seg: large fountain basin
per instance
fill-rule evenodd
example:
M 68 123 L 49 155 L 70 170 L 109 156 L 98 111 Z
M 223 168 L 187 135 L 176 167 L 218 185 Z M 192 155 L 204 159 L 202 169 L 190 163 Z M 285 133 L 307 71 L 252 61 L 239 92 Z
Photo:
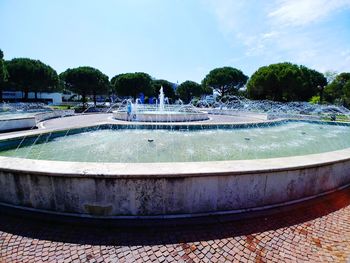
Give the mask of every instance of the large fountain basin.
M 195 162 L 240 160 L 274 158 L 313 154 L 350 148 L 350 125 L 335 125 L 318 122 L 290 121 L 274 121 L 253 124 L 201 125 L 172 124 L 158 125 L 132 125 L 126 124 L 111 125 L 105 124 L 84 128 L 73 129 L 50 133 L 40 133 L 36 136 L 18 137 L 11 140 L 0 141 L 0 156 L 62 161 L 91 162 L 141 163 L 172 162 Z
M 48 213 L 101 218 L 166 218 L 196 216 L 227 213 L 233 213 L 279 206 L 315 197 L 346 186 L 350 184 L 350 148 L 323 153 L 289 157 L 262 159 L 207 162 L 140 163 L 104 163 L 34 160 L 10 157 L 0 157 L 0 201 L 1 205 Z
M 350 183 L 350 149 L 317 155 L 259 160 L 232 161 L 222 162 L 142 164 L 87 163 L 61 162 L 0 157 L 0 204 L 30 210 L 87 217 L 132 218 L 201 216 L 200 215 L 231 213 L 283 205 L 310 198 L 344 187 Z

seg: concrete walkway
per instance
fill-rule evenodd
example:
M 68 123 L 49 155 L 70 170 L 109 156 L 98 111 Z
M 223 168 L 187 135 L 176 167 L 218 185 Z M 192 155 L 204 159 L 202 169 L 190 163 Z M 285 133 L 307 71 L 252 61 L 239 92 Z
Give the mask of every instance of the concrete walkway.
M 136 124 L 139 122 L 130 122 L 118 120 L 114 119 L 112 114 L 87 114 L 85 115 L 80 115 L 62 118 L 53 119 L 42 122 L 39 126 L 39 128 L 53 129 L 62 128 L 70 128 L 76 126 L 80 126 L 98 124 L 109 122 L 107 123 L 132 124 Z M 264 120 L 264 117 L 259 118 L 259 116 L 239 116 L 217 115 L 209 115 L 210 119 L 208 120 L 192 122 L 186 122 L 186 124 L 190 124 L 221 123 L 226 123 L 249 122 L 259 122 Z
M 72 116 L 61 118 L 56 118 L 48 120 L 38 123 L 37 129 L 10 132 L 4 133 L 0 133 L 0 139 L 5 138 L 9 136 L 24 135 L 28 135 L 42 131 L 48 131 L 60 129 L 64 130 L 69 129 L 87 126 L 91 126 L 103 124 L 107 123 L 116 124 L 124 124 L 128 125 L 141 124 L 145 124 L 154 125 L 155 123 L 150 123 L 132 122 L 117 120 L 113 118 L 113 114 L 99 113 L 101 114 L 88 114 Z M 210 119 L 204 121 L 173 123 L 156 123 L 158 124 L 174 124 L 172 125 L 183 124 L 193 125 L 196 124 L 211 124 L 234 123 L 254 123 L 266 121 L 266 117 L 262 115 L 250 116 L 243 116 L 213 115 L 209 115 Z

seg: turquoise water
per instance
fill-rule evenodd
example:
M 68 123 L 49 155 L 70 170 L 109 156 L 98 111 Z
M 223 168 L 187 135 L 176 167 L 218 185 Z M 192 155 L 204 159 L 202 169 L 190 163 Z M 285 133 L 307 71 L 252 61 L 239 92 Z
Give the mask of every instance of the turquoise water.
M 20 141 L 11 149 L 0 151 L 0 155 L 34 159 L 69 161 L 104 162 L 118 162 L 122 163 L 145 162 L 186 162 L 252 159 L 270 158 L 303 155 L 332 151 L 350 147 L 350 126 L 329 125 L 301 122 L 289 122 L 282 125 L 268 127 L 235 129 L 219 129 L 184 131 L 149 129 L 103 129 L 54 138 L 39 138 L 28 145 Z

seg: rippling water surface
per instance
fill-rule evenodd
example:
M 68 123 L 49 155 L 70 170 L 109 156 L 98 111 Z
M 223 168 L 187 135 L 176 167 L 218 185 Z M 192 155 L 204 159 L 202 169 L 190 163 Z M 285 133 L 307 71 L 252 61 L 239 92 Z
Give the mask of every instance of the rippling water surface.
M 326 125 L 302 122 L 291 122 L 277 126 L 241 129 L 224 129 L 181 131 L 139 129 L 101 130 L 85 132 L 51 139 L 47 138 L 45 143 L 39 139 L 28 145 L 22 141 L 16 148 L 0 151 L 0 155 L 36 159 L 71 161 L 102 162 L 179 162 L 254 159 L 304 155 L 337 150 L 350 147 L 350 126 Z

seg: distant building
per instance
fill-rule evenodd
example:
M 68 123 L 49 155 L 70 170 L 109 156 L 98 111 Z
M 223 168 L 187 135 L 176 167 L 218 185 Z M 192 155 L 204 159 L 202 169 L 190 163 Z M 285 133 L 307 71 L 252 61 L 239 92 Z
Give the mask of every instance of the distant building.
M 62 102 L 62 93 L 55 92 L 53 93 L 39 92 L 38 91 L 37 96 L 38 101 L 45 102 L 49 104 L 61 104 Z M 24 93 L 21 91 L 3 91 L 3 100 L 7 102 L 13 102 L 20 101 L 24 98 Z M 35 100 L 35 93 L 33 92 L 29 92 L 28 95 L 28 99 L 31 100 Z
M 62 100 L 65 101 L 79 101 L 81 100 L 81 96 L 75 93 L 68 90 L 64 90 L 62 94 Z

